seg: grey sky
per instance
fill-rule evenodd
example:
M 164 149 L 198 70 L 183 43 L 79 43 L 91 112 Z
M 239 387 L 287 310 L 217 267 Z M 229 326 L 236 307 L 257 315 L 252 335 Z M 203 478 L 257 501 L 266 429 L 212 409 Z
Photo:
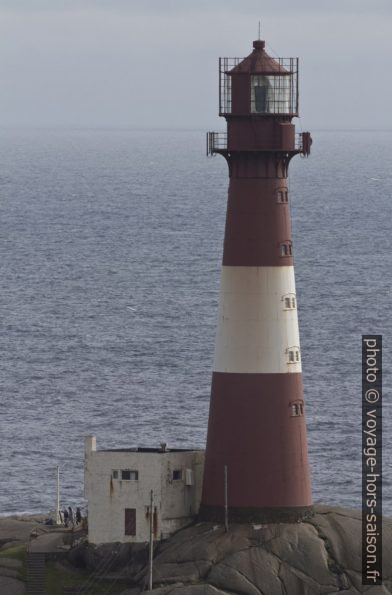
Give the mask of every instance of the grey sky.
M 304 127 L 333 128 L 392 128 L 392 111 L 390 107 L 392 50 L 392 0 L 71 0 L 0 0 L 0 126 L 94 126 L 187 127 L 208 128 L 220 126 L 217 116 L 217 57 L 222 56 L 246 56 L 251 50 L 251 41 L 256 38 L 258 20 L 262 19 L 262 36 L 277 55 L 300 57 L 300 110 Z

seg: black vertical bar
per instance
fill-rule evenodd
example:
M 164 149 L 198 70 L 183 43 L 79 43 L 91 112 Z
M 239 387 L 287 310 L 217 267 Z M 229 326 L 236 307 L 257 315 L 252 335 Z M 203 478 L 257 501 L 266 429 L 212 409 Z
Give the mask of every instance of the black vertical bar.
M 219 61 L 219 114 L 220 116 L 222 112 L 221 95 L 221 63 L 222 59 L 220 56 Z

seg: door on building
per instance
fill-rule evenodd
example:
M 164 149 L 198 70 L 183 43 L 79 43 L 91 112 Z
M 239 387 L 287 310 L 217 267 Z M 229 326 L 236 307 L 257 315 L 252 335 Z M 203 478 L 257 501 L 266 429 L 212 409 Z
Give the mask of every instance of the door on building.
M 132 508 L 128 508 L 126 509 L 125 510 L 125 535 L 132 536 L 136 536 L 136 509 Z

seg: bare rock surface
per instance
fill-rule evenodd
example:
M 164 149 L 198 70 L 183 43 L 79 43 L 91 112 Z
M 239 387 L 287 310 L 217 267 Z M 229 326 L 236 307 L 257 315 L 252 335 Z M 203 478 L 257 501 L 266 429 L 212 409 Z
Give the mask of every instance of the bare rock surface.
M 5 576 L 0 576 L 0 593 L 6 595 L 25 595 L 26 591 L 24 583 L 14 578 Z
M 18 543 L 24 543 L 29 541 L 30 535 L 36 529 L 41 526 L 39 522 L 35 520 L 13 517 L 0 517 L 0 547 L 9 547 L 11 543 L 14 545 Z
M 154 559 L 153 575 L 154 595 L 355 595 L 362 593 L 369 595 L 392 595 L 392 519 L 383 518 L 383 586 L 363 586 L 361 572 L 361 511 L 323 506 L 316 506 L 314 516 L 306 522 L 291 524 L 272 524 L 259 526 L 232 524 L 226 534 L 223 527 L 205 523 L 201 523 L 178 532 L 165 543 L 158 545 Z M 146 582 L 146 567 L 135 578 L 139 583 L 141 589 Z
M 19 560 L 11 558 L 0 558 L 0 568 L 16 569 L 20 569 L 22 566 L 22 562 Z

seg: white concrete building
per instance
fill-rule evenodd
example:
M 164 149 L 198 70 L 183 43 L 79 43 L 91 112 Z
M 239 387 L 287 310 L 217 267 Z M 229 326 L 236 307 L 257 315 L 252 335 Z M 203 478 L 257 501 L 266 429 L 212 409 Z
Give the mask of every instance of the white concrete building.
M 111 542 L 145 542 L 149 540 L 150 522 L 150 494 L 153 489 L 153 522 L 155 539 L 165 538 L 193 520 L 198 513 L 201 495 L 204 461 L 204 450 L 193 450 L 167 449 L 165 444 L 160 449 L 137 448 L 96 451 L 96 436 L 88 436 L 85 441 L 85 497 L 88 501 L 88 526 L 89 542 L 95 544 Z

